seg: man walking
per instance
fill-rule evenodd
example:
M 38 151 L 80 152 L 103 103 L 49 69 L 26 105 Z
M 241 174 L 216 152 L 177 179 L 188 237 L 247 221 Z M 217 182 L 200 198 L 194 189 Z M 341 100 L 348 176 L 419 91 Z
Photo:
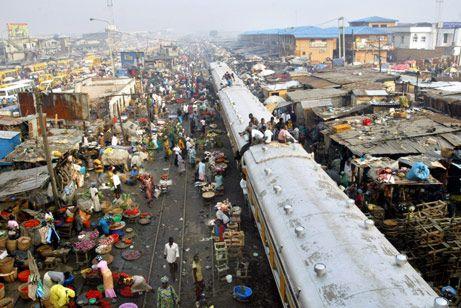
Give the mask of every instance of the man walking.
M 203 277 L 202 269 L 202 265 L 198 254 L 195 254 L 193 258 L 192 267 L 193 275 L 195 284 L 196 302 L 196 306 L 200 308 L 201 300 L 202 302 L 205 298 L 203 291 L 204 291 L 205 285 Z
M 165 244 L 164 254 L 164 258 L 165 258 L 169 266 L 170 274 L 173 282 L 177 281 L 176 280 L 176 273 L 178 269 L 178 265 L 177 260 L 179 257 L 179 248 L 177 244 L 174 241 L 173 237 L 170 237 L 168 243 Z

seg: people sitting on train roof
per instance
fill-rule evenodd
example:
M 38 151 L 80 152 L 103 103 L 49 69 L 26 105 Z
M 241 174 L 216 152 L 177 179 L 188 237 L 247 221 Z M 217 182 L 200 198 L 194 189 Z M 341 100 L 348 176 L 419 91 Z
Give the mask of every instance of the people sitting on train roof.
M 283 125 L 282 129 L 279 132 L 277 136 L 278 141 L 281 143 L 293 142 L 295 143 L 299 142 L 288 132 L 286 125 Z

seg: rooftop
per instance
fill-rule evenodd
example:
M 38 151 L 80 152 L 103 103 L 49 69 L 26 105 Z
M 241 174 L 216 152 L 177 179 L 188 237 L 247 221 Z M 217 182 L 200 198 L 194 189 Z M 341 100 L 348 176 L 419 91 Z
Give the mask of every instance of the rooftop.
M 325 89 L 319 89 L 301 90 L 297 90 L 292 92 L 288 92 L 288 97 L 291 101 L 296 102 L 300 102 L 310 100 L 314 100 L 331 98 L 344 96 L 347 95 L 347 92 L 343 90 L 332 88 Z
M 399 118 L 393 117 L 387 112 L 374 114 L 377 118 L 372 125 L 366 126 L 362 124 L 363 119 L 371 116 L 356 116 L 344 118 L 340 121 L 335 121 L 327 122 L 328 129 L 321 132 L 327 135 L 337 143 L 346 147 L 353 153 L 357 155 L 367 154 L 376 156 L 399 155 L 397 156 L 431 153 L 435 151 L 440 151 L 442 147 L 452 148 L 461 146 L 461 121 L 428 111 L 424 110 L 406 110 L 410 118 Z M 351 127 L 351 129 L 338 133 L 334 133 L 333 126 L 347 122 Z
M 295 27 L 272 29 L 268 29 L 252 31 L 247 31 L 242 34 L 245 35 L 255 35 L 259 34 L 272 35 L 292 35 L 296 38 L 308 38 L 329 39 L 327 38 L 335 39 L 339 36 L 339 31 L 337 27 L 323 28 L 312 26 L 303 26 L 299 27 Z M 388 30 L 385 28 L 378 28 L 370 27 L 364 26 L 366 27 L 345 27 L 345 34 L 348 35 L 354 34 L 355 35 L 377 35 L 381 34 L 384 35 L 388 34 Z
M 82 136 L 82 131 L 75 129 L 50 129 L 48 137 L 50 152 L 57 151 L 61 152 L 63 154 L 73 150 L 78 149 Z M 15 150 L 8 155 L 4 160 L 11 162 L 27 162 L 36 163 L 45 161 L 45 153 L 44 153 L 41 139 L 39 140 L 26 140 L 15 148 Z
M 13 131 L 0 131 L 0 139 L 11 139 L 20 134 L 19 132 Z
M 349 22 L 352 23 L 391 23 L 399 21 L 395 19 L 386 18 L 378 16 L 369 16 L 371 17 L 367 17 L 351 21 Z
M 46 165 L 41 167 L 23 170 L 16 170 L 2 173 L 2 175 L 0 178 L 0 199 L 4 199 L 10 196 L 31 191 L 44 186 L 48 182 L 49 176 Z

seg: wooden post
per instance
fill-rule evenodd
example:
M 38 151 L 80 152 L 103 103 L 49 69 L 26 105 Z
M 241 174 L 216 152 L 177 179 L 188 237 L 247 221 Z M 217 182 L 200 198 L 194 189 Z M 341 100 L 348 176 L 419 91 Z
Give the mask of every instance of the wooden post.
M 123 144 L 124 145 L 127 140 L 126 140 L 124 132 L 122 119 L 121 116 L 120 107 L 118 101 L 117 104 L 117 111 L 119 119 L 119 121 L 121 129 L 122 138 Z
M 46 125 L 46 120 L 44 115 L 42 111 L 42 103 L 41 99 L 40 94 L 38 96 L 34 91 L 33 96 L 37 110 L 38 115 L 39 113 L 39 123 L 43 140 L 43 149 L 45 153 L 46 163 L 47 161 L 47 167 L 50 177 L 52 189 L 53 196 L 55 201 L 59 204 L 59 197 L 57 189 L 56 179 L 51 159 L 51 155 L 49 151 L 49 147 L 47 138 Z

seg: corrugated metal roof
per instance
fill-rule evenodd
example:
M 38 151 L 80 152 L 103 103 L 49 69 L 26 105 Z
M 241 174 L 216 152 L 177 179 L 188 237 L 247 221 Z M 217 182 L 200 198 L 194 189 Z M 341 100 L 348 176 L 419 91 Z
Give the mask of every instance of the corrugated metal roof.
M 0 131 L 0 139 L 11 139 L 20 134 L 18 133 L 20 132 L 13 131 Z
M 330 99 L 320 99 L 318 100 L 306 100 L 301 102 L 301 105 L 303 109 L 310 109 L 320 107 L 328 107 L 333 105 L 332 100 Z
M 325 39 L 332 38 L 336 39 L 339 34 L 339 29 L 336 27 L 322 28 L 311 26 L 303 26 L 301 27 L 295 27 L 285 28 L 271 29 L 251 31 L 247 31 L 242 34 L 245 35 L 292 35 L 296 38 L 314 38 Z M 383 35 L 388 34 L 389 31 L 385 28 L 378 28 L 363 26 L 365 27 L 345 27 L 345 34 L 349 35 L 353 34 L 358 35 L 377 35 L 381 34 Z
M 23 170 L 18 170 L 6 172 L 2 173 L 0 179 L 0 199 L 13 195 L 26 192 L 42 187 L 48 181 L 49 177 L 47 166 L 43 166 L 41 167 Z
M 298 90 L 291 92 L 287 93 L 289 99 L 294 102 L 300 102 L 306 100 L 312 100 L 339 97 L 347 95 L 347 92 L 339 89 L 331 88 L 325 89 L 318 89 L 302 90 Z
M 349 22 L 352 23 L 358 23 L 362 22 L 377 23 L 388 23 L 395 22 L 399 21 L 395 19 L 386 18 L 378 16 L 369 16 L 371 17 L 367 17 L 359 19 L 352 21 Z

